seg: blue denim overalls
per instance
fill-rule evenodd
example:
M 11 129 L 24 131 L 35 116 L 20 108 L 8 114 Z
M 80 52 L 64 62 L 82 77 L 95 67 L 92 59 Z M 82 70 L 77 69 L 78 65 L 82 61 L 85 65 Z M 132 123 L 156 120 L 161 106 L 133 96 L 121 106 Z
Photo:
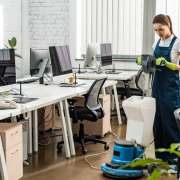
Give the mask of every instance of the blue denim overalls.
M 174 115 L 174 111 L 178 108 L 180 108 L 180 85 L 179 72 L 170 70 L 165 67 L 161 67 L 160 70 L 155 71 L 155 75 L 152 90 L 153 97 L 157 98 L 156 99 L 156 111 L 153 130 L 155 143 L 155 148 L 169 148 L 171 143 L 180 143 L 180 132 L 178 129 L 175 119 Z M 171 60 L 171 51 L 176 39 L 175 35 L 169 46 L 170 47 L 160 47 L 159 45 L 160 43 L 160 39 L 158 42 L 154 51 L 155 58 L 162 57 L 163 57 L 170 62 Z M 173 158 L 173 156 L 166 153 L 156 153 L 156 157 L 170 162 Z

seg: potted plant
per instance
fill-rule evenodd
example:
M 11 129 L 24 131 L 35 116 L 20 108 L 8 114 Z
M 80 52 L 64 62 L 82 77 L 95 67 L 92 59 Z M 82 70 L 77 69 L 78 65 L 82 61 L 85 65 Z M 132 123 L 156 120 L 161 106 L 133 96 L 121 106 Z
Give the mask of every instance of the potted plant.
M 8 39 L 8 45 L 5 44 L 5 47 L 9 49 L 12 49 L 12 51 L 15 51 L 15 48 L 17 44 L 17 41 L 15 37 L 10 38 L 12 39 Z M 15 52 L 15 56 L 21 59 L 22 59 L 22 56 L 20 55 Z
M 125 168 L 140 169 L 145 169 L 148 175 L 148 180 L 158 180 L 161 176 L 166 175 L 166 176 L 170 174 L 171 172 L 172 167 L 166 162 L 160 159 L 158 159 L 146 158 L 145 156 L 141 159 L 137 159 L 128 164 L 121 166 L 121 168 L 127 169 Z M 180 143 L 175 143 L 177 144 L 171 144 L 170 148 L 166 149 L 164 148 L 158 149 L 155 151 L 162 152 L 168 152 L 175 155 L 177 158 L 178 159 L 177 164 L 177 177 L 179 180 L 180 166 Z

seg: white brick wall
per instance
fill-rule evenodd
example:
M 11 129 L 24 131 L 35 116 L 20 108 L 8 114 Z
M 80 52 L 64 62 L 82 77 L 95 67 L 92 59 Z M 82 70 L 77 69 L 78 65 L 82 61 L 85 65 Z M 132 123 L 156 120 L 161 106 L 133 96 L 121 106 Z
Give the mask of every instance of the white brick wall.
M 30 46 L 34 48 L 46 48 L 50 45 L 60 45 L 69 44 L 69 0 L 29 0 L 29 19 L 30 41 Z
M 0 5 L 3 11 L 1 19 L 2 17 L 3 21 L 3 25 L 0 25 L 2 27 L 0 27 L 3 32 L 3 44 L 8 44 L 8 39 L 9 39 L 14 36 L 18 39 L 17 40 L 16 52 L 20 54 L 22 53 L 21 49 L 22 45 L 22 40 L 21 33 L 22 29 L 21 18 L 21 0 L 15 0 L 17 1 L 11 0 L 0 0 Z M 22 63 L 23 62 L 19 59 L 18 58 L 16 62 L 16 66 L 17 68 L 16 73 L 18 77 L 21 75 Z
M 0 0 L 0 4 L 3 8 L 3 19 L 4 23 L 3 30 L 3 39 L 6 44 L 9 37 L 16 36 L 18 44 L 17 45 L 17 52 L 23 56 L 23 60 L 17 60 L 17 67 L 18 65 L 17 73 L 17 77 L 26 75 L 24 74 L 29 74 L 29 47 L 36 48 L 47 48 L 51 45 L 62 45 L 69 44 L 69 0 Z

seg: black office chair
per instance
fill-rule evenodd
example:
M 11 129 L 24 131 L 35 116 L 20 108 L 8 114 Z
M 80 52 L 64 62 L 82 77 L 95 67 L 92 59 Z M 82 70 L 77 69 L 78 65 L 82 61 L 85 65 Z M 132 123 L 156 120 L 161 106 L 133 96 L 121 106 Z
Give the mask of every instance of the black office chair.
M 130 80 L 125 80 L 123 81 L 124 85 L 124 87 L 117 87 L 117 94 L 121 96 L 121 98 L 120 96 L 121 100 L 123 100 L 130 97 L 134 95 L 137 96 L 143 96 L 143 91 L 140 87 L 138 83 L 139 83 L 139 80 L 143 71 L 142 72 L 142 67 L 138 72 L 138 73 L 135 78 L 135 84 L 137 88 L 130 88 L 129 83 Z M 126 118 L 125 112 L 124 112 L 123 108 L 120 108 L 120 111 L 121 115 L 125 117 Z M 114 90 L 112 90 L 112 94 L 114 94 Z
M 106 78 L 104 79 L 99 79 L 94 81 L 88 92 L 85 96 L 85 99 L 84 106 L 75 106 L 74 103 L 76 103 L 72 100 L 69 100 L 69 105 L 70 103 L 69 110 L 71 119 L 72 117 L 73 123 L 78 123 L 76 122 L 80 121 L 79 134 L 78 136 L 74 136 L 74 141 L 80 143 L 82 148 L 82 153 L 85 154 L 87 153 L 87 148 L 86 150 L 85 143 L 87 142 L 91 142 L 104 144 L 104 149 L 107 150 L 109 149 L 107 142 L 100 140 L 101 136 L 99 135 L 93 135 L 89 136 L 85 135 L 84 128 L 84 123 L 82 123 L 86 120 L 90 121 L 95 122 L 104 117 L 104 113 L 101 105 L 99 101 L 99 95 L 103 85 L 106 80 Z M 62 142 L 59 142 L 58 144 L 58 148 L 61 147 Z
M 143 91 L 139 86 L 138 84 L 139 80 L 140 77 L 142 73 L 142 69 L 141 68 L 138 72 L 138 73 L 135 78 L 135 84 L 137 88 L 130 88 L 129 84 L 129 80 L 127 80 L 123 81 L 124 85 L 124 87 L 117 87 L 117 94 L 120 95 L 121 95 L 121 100 L 125 100 L 123 99 L 128 98 L 134 95 L 138 96 L 142 96 L 143 95 Z

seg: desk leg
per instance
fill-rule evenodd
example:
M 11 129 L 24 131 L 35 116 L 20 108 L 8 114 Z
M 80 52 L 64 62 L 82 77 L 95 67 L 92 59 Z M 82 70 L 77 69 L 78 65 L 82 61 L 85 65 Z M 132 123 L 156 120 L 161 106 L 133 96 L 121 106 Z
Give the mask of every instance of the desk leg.
M 104 87 L 103 86 L 102 91 L 103 95 L 106 95 L 106 91 Z
M 115 102 L 114 98 L 115 100 L 114 95 L 112 95 L 111 97 L 112 103 L 111 101 L 112 106 L 111 104 L 111 110 L 114 110 L 115 108 L 115 104 L 114 100 Z
M 5 160 L 3 147 L 2 142 L 1 135 L 0 137 L 0 169 L 2 180 L 8 180 L 8 175 L 7 168 Z
M 28 153 L 31 154 L 32 154 L 32 113 L 30 112 L 27 113 L 28 121 Z
M 69 108 L 67 100 L 65 100 L 65 112 L 67 127 L 69 137 L 69 141 L 70 145 L 71 155 L 75 156 L 75 152 L 74 141 L 73 137 L 72 128 L 71 121 L 69 113 Z
M 38 152 L 38 110 L 34 110 L 36 111 L 33 111 L 33 116 L 34 114 L 33 119 L 33 135 L 34 147 L 34 151 L 37 152 Z
M 113 85 L 114 94 L 115 100 L 115 102 L 117 114 L 119 125 L 122 124 L 120 112 L 120 110 L 118 98 L 116 85 Z
M 61 100 L 58 104 L 58 108 L 61 116 L 62 124 L 63 137 L 65 150 L 66 153 L 66 157 L 68 158 L 72 157 L 70 155 L 69 143 L 68 140 L 67 129 L 65 119 L 63 108 L 63 104 Z

